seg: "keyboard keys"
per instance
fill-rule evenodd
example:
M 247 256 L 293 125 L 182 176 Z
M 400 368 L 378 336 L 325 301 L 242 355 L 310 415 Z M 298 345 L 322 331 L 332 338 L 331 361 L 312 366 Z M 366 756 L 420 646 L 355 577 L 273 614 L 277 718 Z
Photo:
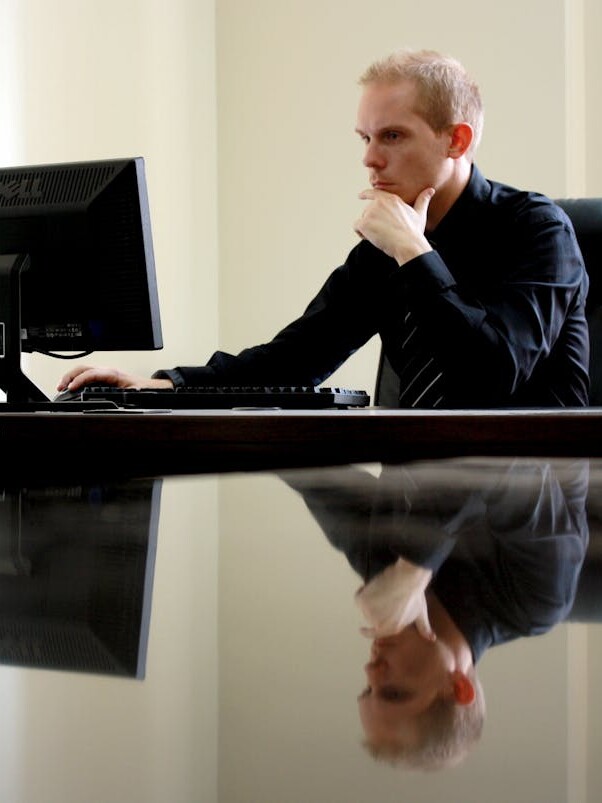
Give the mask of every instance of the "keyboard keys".
M 316 409 L 362 407 L 369 405 L 370 397 L 365 391 L 336 388 L 304 386 L 231 386 L 199 387 L 180 387 L 173 389 L 121 389 L 109 386 L 88 386 L 82 390 L 81 399 L 85 401 L 101 399 L 111 401 L 122 407 L 192 409 L 274 408 L 291 409 Z

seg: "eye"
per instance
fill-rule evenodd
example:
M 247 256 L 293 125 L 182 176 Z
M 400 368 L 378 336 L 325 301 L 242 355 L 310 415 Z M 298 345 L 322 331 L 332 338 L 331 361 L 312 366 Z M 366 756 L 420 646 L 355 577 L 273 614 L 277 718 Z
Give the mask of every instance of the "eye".
M 386 131 L 383 138 L 387 141 L 392 142 L 399 140 L 401 136 L 400 132 L 396 131 Z
M 406 702 L 411 696 L 408 692 L 391 687 L 385 687 L 380 690 L 379 696 L 385 701 L 397 703 Z

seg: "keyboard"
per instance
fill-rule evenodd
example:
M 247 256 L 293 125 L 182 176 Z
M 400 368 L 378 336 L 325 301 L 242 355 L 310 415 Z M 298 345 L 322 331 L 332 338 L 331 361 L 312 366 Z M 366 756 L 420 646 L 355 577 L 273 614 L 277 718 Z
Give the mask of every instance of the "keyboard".
M 74 401 L 93 402 L 112 402 L 119 408 L 154 409 L 245 409 L 249 408 L 288 409 L 317 409 L 363 407 L 370 405 L 370 397 L 365 391 L 336 388 L 304 386 L 276 386 L 262 387 L 256 386 L 180 387 L 172 389 L 120 389 L 109 386 L 86 386 Z

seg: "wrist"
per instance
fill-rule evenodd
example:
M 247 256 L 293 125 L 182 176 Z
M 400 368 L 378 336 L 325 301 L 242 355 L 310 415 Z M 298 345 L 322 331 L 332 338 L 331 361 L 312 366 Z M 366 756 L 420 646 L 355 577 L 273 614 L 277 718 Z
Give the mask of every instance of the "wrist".
M 403 243 L 395 250 L 394 258 L 400 267 L 415 258 L 434 250 L 426 238 L 422 236 L 423 237 L 418 238 L 410 243 Z

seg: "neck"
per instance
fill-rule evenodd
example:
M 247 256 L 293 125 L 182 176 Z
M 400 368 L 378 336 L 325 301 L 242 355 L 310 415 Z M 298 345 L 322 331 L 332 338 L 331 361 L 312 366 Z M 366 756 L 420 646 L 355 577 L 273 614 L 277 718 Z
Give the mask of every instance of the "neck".
M 458 199 L 468 184 L 470 180 L 472 169 L 472 162 L 467 158 L 461 157 L 453 161 L 453 171 L 448 181 L 437 190 L 429 206 L 427 216 L 426 232 L 434 230 Z
M 426 594 L 430 624 L 438 639 L 446 645 L 455 665 L 449 668 L 457 670 L 467 674 L 474 666 L 470 645 L 447 611 L 431 589 Z

